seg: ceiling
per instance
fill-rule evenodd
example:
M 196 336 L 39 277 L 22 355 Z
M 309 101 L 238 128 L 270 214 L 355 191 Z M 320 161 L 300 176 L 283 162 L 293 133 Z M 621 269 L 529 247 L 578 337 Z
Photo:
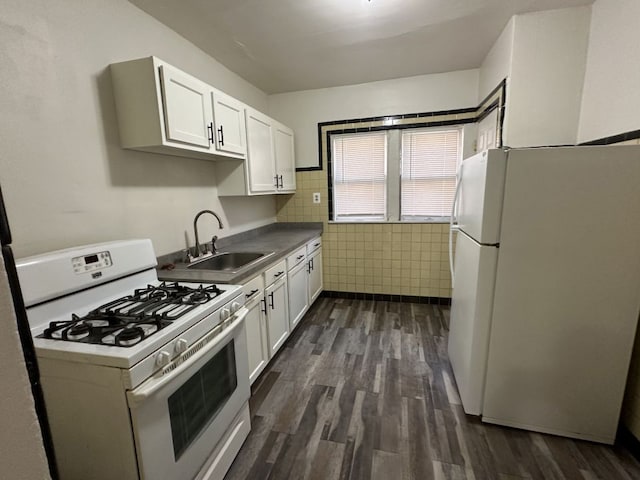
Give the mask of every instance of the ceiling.
M 189 40 L 231 70 L 267 93 L 277 93 L 359 83 L 425 74 L 470 69 L 478 67 L 512 15 L 522 13 L 591 4 L 594 0 L 129 0 L 134 4 Z

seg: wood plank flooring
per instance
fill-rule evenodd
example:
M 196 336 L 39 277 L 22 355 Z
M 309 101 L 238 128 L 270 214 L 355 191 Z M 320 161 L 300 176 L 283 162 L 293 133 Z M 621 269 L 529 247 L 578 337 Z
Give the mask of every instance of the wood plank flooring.
M 251 401 L 252 431 L 227 475 L 225 480 L 295 479 L 330 480 L 431 480 L 452 479 L 499 480 L 538 479 L 627 480 L 640 479 L 640 464 L 624 449 L 485 424 L 463 412 L 446 353 L 449 308 L 419 304 L 320 298 L 312 307 L 280 352 L 254 386 Z

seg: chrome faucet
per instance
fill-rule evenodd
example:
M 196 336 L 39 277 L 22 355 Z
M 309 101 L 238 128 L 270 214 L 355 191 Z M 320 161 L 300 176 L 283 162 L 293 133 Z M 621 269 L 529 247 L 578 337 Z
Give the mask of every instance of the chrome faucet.
M 197 222 L 200 216 L 206 213 L 213 215 L 218 221 L 220 229 L 224 229 L 223 224 L 219 216 L 214 212 L 210 210 L 202 210 L 195 216 L 194 221 L 195 247 L 195 253 L 194 258 L 198 257 L 202 254 L 201 250 L 201 246 L 199 242 L 199 238 L 197 226 Z M 216 242 L 217 238 L 215 235 L 212 239 L 212 253 L 216 252 L 215 240 Z

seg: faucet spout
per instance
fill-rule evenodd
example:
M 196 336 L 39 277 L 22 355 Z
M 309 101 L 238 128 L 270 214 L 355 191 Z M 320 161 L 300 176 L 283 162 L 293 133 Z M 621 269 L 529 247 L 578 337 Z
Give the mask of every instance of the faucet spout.
M 201 246 L 199 242 L 199 238 L 197 226 L 197 222 L 200 217 L 201 216 L 206 213 L 213 215 L 218 221 L 220 229 L 224 229 L 223 224 L 220 218 L 216 213 L 211 210 L 202 210 L 195 216 L 194 221 L 195 247 L 195 257 L 197 258 L 202 254 L 201 250 Z

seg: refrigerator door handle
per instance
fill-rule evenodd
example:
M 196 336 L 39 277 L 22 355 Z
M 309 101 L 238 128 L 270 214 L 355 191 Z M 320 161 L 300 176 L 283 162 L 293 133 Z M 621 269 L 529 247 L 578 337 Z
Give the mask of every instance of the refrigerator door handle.
M 460 163 L 457 171 L 456 178 L 456 187 L 452 206 L 450 219 L 449 240 L 449 259 L 451 278 L 452 288 L 454 284 L 454 263 L 452 246 L 453 242 L 453 232 L 459 230 L 455 217 L 460 190 L 460 186 L 462 181 L 462 171 L 463 163 Z

